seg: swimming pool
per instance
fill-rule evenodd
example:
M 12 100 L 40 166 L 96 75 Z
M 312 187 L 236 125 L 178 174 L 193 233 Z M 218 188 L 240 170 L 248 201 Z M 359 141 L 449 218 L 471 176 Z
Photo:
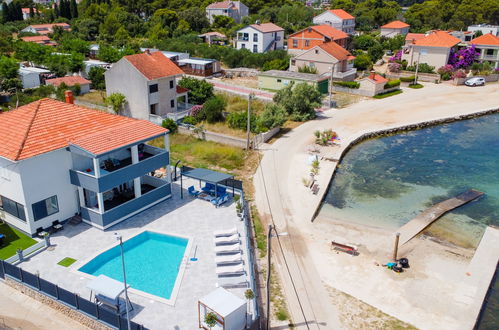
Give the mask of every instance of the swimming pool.
M 180 282 L 182 261 L 188 252 L 189 239 L 150 231 L 145 231 L 127 240 L 123 244 L 126 270 L 127 282 L 132 288 L 167 300 L 171 299 L 176 287 L 176 282 Z M 103 274 L 119 281 L 123 281 L 122 263 L 121 259 L 120 246 L 116 245 L 98 255 L 77 270 L 95 276 Z

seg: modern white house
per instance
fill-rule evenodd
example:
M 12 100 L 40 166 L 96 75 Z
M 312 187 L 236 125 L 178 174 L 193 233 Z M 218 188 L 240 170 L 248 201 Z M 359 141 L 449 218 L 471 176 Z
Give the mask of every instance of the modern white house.
M 10 111 L 0 113 L 0 144 L 0 207 L 2 219 L 11 225 L 29 234 L 34 234 L 50 227 L 57 221 L 62 222 L 79 214 L 84 222 L 101 229 L 105 229 L 171 196 L 171 183 L 168 174 L 165 180 L 149 174 L 169 164 L 169 139 L 167 130 L 149 122 L 111 114 L 74 105 L 71 92 L 67 92 L 67 103 L 51 99 L 42 99 Z M 165 138 L 165 149 L 150 146 L 146 143 L 154 138 Z
M 225 16 L 233 18 L 236 23 L 240 23 L 243 18 L 249 15 L 249 10 L 247 6 L 243 3 L 239 1 L 224 1 L 220 2 L 215 2 L 211 4 L 206 7 L 206 14 L 210 24 L 213 24 L 215 16 Z
M 247 49 L 254 53 L 262 53 L 273 50 L 279 50 L 284 48 L 284 29 L 272 23 L 260 23 L 258 22 L 237 31 L 236 49 Z
M 388 38 L 392 38 L 398 35 L 407 35 L 409 31 L 410 25 L 406 23 L 399 20 L 396 20 L 381 26 L 380 29 L 380 35 Z
M 122 114 L 133 118 L 149 120 L 160 125 L 165 118 L 179 119 L 187 115 L 191 107 L 188 102 L 188 91 L 178 86 L 176 79 L 185 73 L 160 51 L 154 52 L 146 51 L 146 52 L 124 57 L 114 64 L 105 74 L 106 90 L 108 96 L 114 93 L 120 93 L 126 96 L 126 102 Z
M 353 34 L 355 29 L 355 17 L 354 17 L 342 9 L 334 9 L 332 10 L 328 10 L 318 15 L 313 18 L 313 23 L 317 25 L 327 24 L 348 34 Z
M 499 68 L 499 37 L 492 34 L 490 33 L 483 35 L 474 39 L 469 43 L 476 46 L 476 50 L 480 53 L 478 60 L 483 61 L 487 61 L 493 63 L 494 68 L 497 69 Z
M 468 29 L 466 30 L 474 32 L 481 31 L 483 35 L 491 33 L 492 34 L 499 37 L 499 25 L 479 24 L 478 25 L 474 25 L 468 26 Z
M 45 69 L 34 67 L 21 67 L 18 72 L 24 88 L 36 88 L 40 86 L 44 81 L 43 75 L 49 75 L 50 71 Z

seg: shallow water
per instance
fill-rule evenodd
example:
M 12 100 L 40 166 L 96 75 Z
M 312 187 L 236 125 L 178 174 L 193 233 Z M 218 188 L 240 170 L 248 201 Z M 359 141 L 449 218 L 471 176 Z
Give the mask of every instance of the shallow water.
M 318 216 L 393 230 L 405 224 L 425 209 L 438 202 L 452 197 L 471 188 L 485 192 L 484 196 L 445 215 L 426 230 L 426 233 L 465 247 L 477 247 L 486 225 L 499 225 L 499 113 L 482 117 L 364 141 L 351 149 L 342 160 L 337 170 Z

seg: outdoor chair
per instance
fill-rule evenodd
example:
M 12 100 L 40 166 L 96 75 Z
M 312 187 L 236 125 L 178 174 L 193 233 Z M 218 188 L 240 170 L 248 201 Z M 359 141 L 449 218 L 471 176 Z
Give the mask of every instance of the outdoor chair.
M 217 275 L 233 275 L 244 274 L 245 272 L 244 268 L 242 264 L 236 264 L 238 265 L 228 266 L 224 266 L 218 267 L 217 265 L 216 271 Z
M 56 232 L 63 229 L 63 228 L 62 224 L 60 224 L 59 220 L 57 220 L 52 222 L 52 229 L 55 233 Z
M 217 187 L 217 194 L 218 196 L 222 196 L 222 195 L 226 194 L 226 188 L 224 187 Z
M 217 207 L 228 201 L 229 196 L 226 192 L 225 194 L 211 200 L 211 203 Z
M 232 253 L 236 252 L 241 251 L 241 247 L 239 242 L 235 243 L 237 244 L 227 245 L 225 245 L 215 246 L 215 250 L 216 254 Z
M 209 194 L 215 192 L 215 185 L 210 183 L 206 183 L 204 187 L 201 188 L 202 191 Z
M 194 196 L 192 197 L 196 197 L 198 196 L 200 192 L 196 190 L 195 190 L 194 186 L 190 186 L 189 188 L 188 186 L 188 191 L 189 195 Z
M 215 257 L 215 263 L 218 265 L 229 264 L 240 263 L 243 261 L 242 256 L 240 252 L 237 252 L 239 253 L 219 256 Z
M 232 227 L 234 228 L 226 229 L 222 230 L 214 231 L 214 236 L 217 237 L 226 236 L 230 236 L 238 233 L 238 231 L 236 227 Z
M 41 238 L 42 238 L 49 234 L 42 228 L 44 227 L 40 227 L 36 229 L 36 235 Z
M 228 244 L 239 242 L 239 234 L 234 234 L 234 235 L 223 237 L 217 237 L 214 239 L 215 243 L 215 245 Z

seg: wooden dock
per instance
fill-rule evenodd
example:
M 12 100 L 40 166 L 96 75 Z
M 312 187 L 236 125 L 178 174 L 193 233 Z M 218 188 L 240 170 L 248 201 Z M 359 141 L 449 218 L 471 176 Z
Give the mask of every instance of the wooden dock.
M 427 209 L 403 226 L 399 228 L 398 232 L 400 233 L 400 245 L 405 244 L 432 223 L 446 213 L 467 203 L 483 195 L 484 193 L 477 190 L 471 189 L 457 196 L 441 202 Z

